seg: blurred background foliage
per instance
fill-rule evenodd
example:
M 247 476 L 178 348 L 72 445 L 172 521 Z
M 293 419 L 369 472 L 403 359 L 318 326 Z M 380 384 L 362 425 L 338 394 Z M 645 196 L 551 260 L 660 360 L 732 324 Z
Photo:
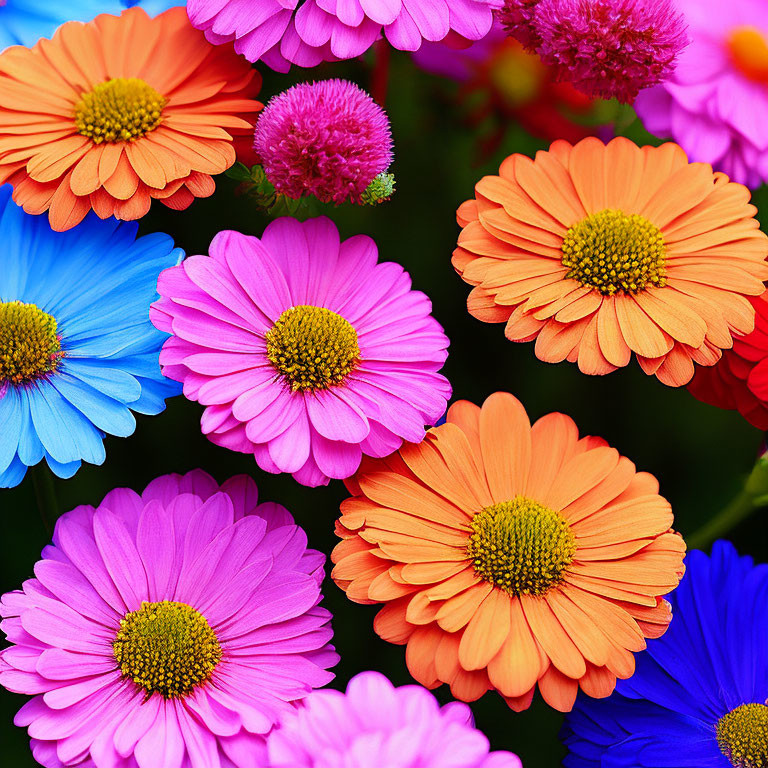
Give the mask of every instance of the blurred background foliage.
M 676 513 L 676 527 L 686 536 L 696 531 L 739 491 L 761 449 L 762 435 L 734 412 L 721 411 L 696 401 L 686 390 L 674 390 L 643 374 L 636 364 L 605 377 L 586 377 L 572 364 L 547 365 L 534 358 L 533 345 L 506 342 L 502 326 L 485 325 L 469 316 L 464 305 L 469 288 L 455 275 L 449 260 L 458 234 L 454 212 L 483 174 L 495 173 L 502 159 L 513 152 L 532 154 L 545 145 L 514 123 L 507 125 L 500 145 L 491 156 L 478 161 L 477 139 L 456 99 L 456 85 L 418 70 L 406 54 L 392 54 L 387 103 L 395 140 L 397 190 L 392 200 L 377 207 L 325 206 L 345 237 L 364 232 L 376 239 L 381 259 L 399 261 L 412 276 L 414 287 L 428 294 L 452 344 L 445 372 L 454 386 L 454 398 L 480 402 L 495 390 L 508 390 L 521 399 L 533 419 L 555 410 L 574 417 L 582 434 L 600 435 L 643 470 L 656 474 Z M 200 406 L 179 397 L 158 417 L 139 417 L 135 434 L 129 439 L 107 438 L 107 462 L 101 467 L 86 465 L 68 482 L 51 476 L 53 499 L 39 499 L 32 475 L 48 472 L 41 465 L 18 488 L 0 491 L 0 591 L 12 590 L 33 575 L 33 567 L 57 516 L 79 504 L 97 504 L 112 487 L 127 486 L 139 491 L 157 475 L 202 467 L 220 481 L 244 472 L 256 478 L 262 499 L 284 503 L 307 532 L 311 546 L 329 554 L 336 541 L 332 527 L 346 489 L 340 481 L 319 489 L 302 488 L 288 476 L 273 476 L 260 471 L 249 456 L 229 452 L 208 442 L 199 431 Z M 247 198 L 237 194 L 237 182 L 221 176 L 215 197 L 197 201 L 186 212 L 175 212 L 156 204 L 141 224 L 140 232 L 167 231 L 188 254 L 205 253 L 213 235 L 228 228 L 259 236 L 268 220 Z M 562 718 L 537 698 L 529 711 L 515 715 L 491 692 L 472 705 L 478 725 L 488 736 L 493 748 L 517 751 L 527 768 L 554 768 L 565 754 L 557 737 Z M 354 605 L 327 579 L 325 604 L 334 614 L 335 642 L 341 656 L 334 685 L 343 688 L 351 676 L 364 669 L 382 670 L 398 685 L 410 682 L 402 647 L 382 643 L 371 630 L 376 607 Z M 25 732 L 12 726 L 13 715 L 25 700 L 0 689 L 0 765 L 15 768 L 34 767 Z M 741 552 L 768 561 L 768 533 L 764 513 L 757 513 L 730 533 Z M 314 79 L 344 76 L 370 89 L 373 58 L 360 62 L 325 66 L 310 73 Z M 264 71 L 263 101 L 310 74 L 297 71 L 288 76 Z M 636 121 L 628 126 L 625 111 L 619 112 L 621 132 L 641 143 L 652 141 Z M 768 194 L 761 190 L 755 197 L 765 211 L 763 221 L 768 225 Z M 436 693 L 445 702 L 451 697 L 443 688 Z

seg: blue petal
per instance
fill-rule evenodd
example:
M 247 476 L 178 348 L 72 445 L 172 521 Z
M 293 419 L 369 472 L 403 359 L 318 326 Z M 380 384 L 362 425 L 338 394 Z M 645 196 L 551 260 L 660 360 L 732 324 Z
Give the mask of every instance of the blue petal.
M 55 388 L 46 382 L 30 393 L 30 403 L 32 418 L 37 433 L 47 453 L 57 462 L 65 464 L 81 459 L 94 464 L 101 464 L 104 460 L 103 436 L 83 414 L 63 398 Z
M 141 385 L 133 375 L 125 370 L 116 367 L 108 361 L 87 361 L 76 359 L 67 359 L 60 369 L 113 399 L 125 403 L 134 403 L 141 395 Z M 157 356 L 155 356 L 155 364 L 158 365 Z
M 179 393 L 180 386 L 162 376 L 158 357 L 167 335 L 154 327 L 149 318 L 149 306 L 157 297 L 157 279 L 161 271 L 179 264 L 184 255 L 168 235 L 157 233 L 136 239 L 138 224 L 99 219 L 93 212 L 77 226 L 65 232 L 52 232 L 46 216 L 30 216 L 10 200 L 10 186 L 0 186 L 0 239 L 4 246 L 3 266 L 0 270 L 0 301 L 18 300 L 36 305 L 56 319 L 64 353 L 63 363 L 53 376 L 32 388 L 14 390 L 0 409 L 3 438 L 0 442 L 0 470 L 5 469 L 18 456 L 22 462 L 37 463 L 45 453 L 62 474 L 71 474 L 80 460 L 100 464 L 104 459 L 103 433 L 126 436 L 135 430 L 133 411 L 154 415 L 165 408 L 165 398 Z M 22 396 L 27 404 L 24 419 L 11 407 Z M 17 0 L 14 9 L 33 8 L 33 0 Z M 0 27 L 8 8 L 0 5 Z M 97 10 L 108 10 L 102 2 Z
M 23 389 L 18 391 L 21 401 L 21 409 L 23 421 L 19 439 L 18 452 L 18 456 L 21 461 L 28 466 L 33 466 L 41 461 L 45 452 L 43 447 L 33 425 L 27 391 Z
M 49 467 L 54 474 L 63 479 L 70 479 L 79 469 L 81 465 L 81 461 L 75 461 L 67 463 L 60 463 L 55 461 L 51 456 L 46 454 L 45 458 Z
M 61 372 L 51 378 L 51 384 L 63 397 L 79 411 L 95 426 L 104 432 L 121 437 L 127 437 L 135 431 L 136 422 L 130 410 L 123 404 L 103 394 L 85 383 L 74 378 L 67 373 Z
M 146 415 L 155 415 L 160 413 L 165 409 L 166 405 L 165 400 L 181 393 L 182 389 L 181 383 L 166 379 L 160 382 L 141 378 L 140 380 L 142 387 L 142 394 L 139 399 L 131 404 L 131 409 L 138 413 Z
M 615 694 L 598 702 L 580 694 L 573 711 L 567 717 L 561 736 L 570 753 L 563 765 L 572 768 L 730 768 L 717 743 L 715 724 L 727 712 L 744 703 L 763 703 L 768 697 L 768 644 L 765 637 L 768 624 L 768 565 L 755 566 L 750 558 L 739 557 L 731 544 L 715 543 L 711 557 L 693 550 L 686 559 L 686 574 L 678 588 L 669 597 L 675 615 L 667 632 L 661 638 L 649 641 L 647 651 L 636 655 L 636 672 L 630 679 L 618 681 Z
M 28 467 L 16 456 L 9 466 L 2 472 L 0 472 L 0 488 L 11 488 L 17 486 L 24 478 Z
M 16 390 L 11 387 L 6 392 L 4 396 L 0 397 L 0 472 L 5 471 L 11 464 L 16 456 L 18 445 L 23 423 L 22 405 L 20 396 Z

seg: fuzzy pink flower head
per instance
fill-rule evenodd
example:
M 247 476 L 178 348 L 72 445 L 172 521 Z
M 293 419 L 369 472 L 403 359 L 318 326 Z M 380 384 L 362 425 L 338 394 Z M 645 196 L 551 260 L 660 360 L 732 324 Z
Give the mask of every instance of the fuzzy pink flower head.
M 660 137 L 670 137 L 684 149 L 691 161 L 708 163 L 737 182 L 755 188 L 768 181 L 768 36 L 768 1 L 756 0 L 675 0 L 676 9 L 686 17 L 691 43 L 683 52 L 671 78 L 662 84 L 642 92 L 635 103 L 635 108 L 646 129 Z
M 282 719 L 281 724 L 269 737 L 267 768 L 326 768 L 330 766 L 349 768 L 370 768 L 375 765 L 390 768 L 523 768 L 518 756 L 508 752 L 490 752 L 487 738 L 474 727 L 471 710 L 465 703 L 453 702 L 441 707 L 431 692 L 421 686 L 409 685 L 396 688 L 385 676 L 377 672 L 369 671 L 358 674 L 350 681 L 345 693 L 333 690 L 315 691 Z
M 182 383 L 185 396 L 205 406 L 201 429 L 215 444 L 253 455 L 260 468 L 271 473 L 287 472 L 304 485 L 315 486 L 351 476 L 358 469 L 363 454 L 379 458 L 393 453 L 404 441 L 419 442 L 444 412 L 452 389 L 440 370 L 447 356 L 448 339 L 431 313 L 431 303 L 423 293 L 411 290 L 410 276 L 396 263 L 379 263 L 374 241 L 362 235 L 341 242 L 336 226 L 325 217 L 302 222 L 286 216 L 269 224 L 260 239 L 229 231 L 219 233 L 210 244 L 210 256 L 194 256 L 160 274 L 157 288 L 162 298 L 149 310 L 153 324 L 171 334 L 159 356 L 164 375 Z
M 325 557 L 307 547 L 307 538 L 283 506 L 259 502 L 255 482 L 242 475 L 219 485 L 200 469 L 183 476 L 167 474 L 151 482 L 141 495 L 127 489 L 112 490 L 98 507 L 80 506 L 58 519 L 52 541 L 21 590 L 5 594 L 0 601 L 1 626 L 11 646 L 0 652 L 0 684 L 9 690 L 35 696 L 19 712 L 14 723 L 29 729 L 35 759 L 47 768 L 181 768 L 192 765 L 249 768 L 264 759 L 266 733 L 312 689 L 327 684 L 334 676 L 326 670 L 339 660 L 331 645 L 330 613 L 319 606 Z
M 335 79 L 299 84 L 272 98 L 256 123 L 254 149 L 261 158 L 266 176 L 278 192 L 296 199 L 308 193 L 323 201 L 339 203 L 346 201 L 360 203 L 362 194 L 377 175 L 387 170 L 393 159 L 390 124 L 386 114 L 365 91 L 349 81 Z
M 616 98 L 624 102 L 631 102 L 641 90 L 660 83 L 672 73 L 677 57 L 688 43 L 685 22 L 669 0 L 541 0 L 535 7 L 534 26 L 540 38 L 538 52 L 544 62 L 554 68 L 559 78 L 572 83 L 580 90 L 593 97 Z
M 497 12 L 498 19 L 508 35 L 518 40 L 528 51 L 535 52 L 538 48 L 541 42 L 540 36 L 534 25 L 535 9 L 540 0 L 504 0 L 504 6 Z
M 291 64 L 312 68 L 324 61 L 335 61 L 359 57 L 384 35 L 393 48 L 409 51 L 418 50 L 423 41 L 441 41 L 447 38 L 471 41 L 481 39 L 491 28 L 494 9 L 501 6 L 502 0 L 188 0 L 187 7 L 192 25 L 205 31 L 207 39 L 215 44 L 233 41 L 235 50 L 253 62 L 260 60 L 277 71 L 288 71 Z

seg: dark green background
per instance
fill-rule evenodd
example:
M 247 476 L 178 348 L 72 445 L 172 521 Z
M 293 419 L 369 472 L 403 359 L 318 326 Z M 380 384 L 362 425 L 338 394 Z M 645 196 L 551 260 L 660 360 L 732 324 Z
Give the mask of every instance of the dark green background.
M 502 326 L 483 324 L 469 316 L 464 306 L 468 288 L 455 274 L 449 261 L 458 231 L 455 221 L 455 207 L 472 194 L 473 184 L 485 173 L 494 173 L 503 157 L 515 151 L 530 153 L 543 145 L 512 124 L 498 153 L 481 166 L 474 165 L 475 139 L 462 119 L 449 84 L 417 70 L 403 53 L 393 56 L 388 105 L 395 140 L 397 192 L 391 202 L 373 209 L 346 206 L 330 211 L 345 237 L 364 232 L 377 240 L 381 259 L 401 262 L 413 277 L 414 286 L 432 297 L 435 314 L 452 341 L 445 373 L 453 384 L 455 396 L 479 402 L 496 390 L 509 390 L 522 400 L 533 419 L 555 410 L 574 416 L 582 433 L 603 436 L 623 454 L 660 479 L 662 493 L 673 502 L 678 530 L 689 535 L 711 517 L 738 491 L 761 446 L 762 435 L 733 412 L 724 412 L 698 402 L 684 390 L 670 389 L 642 373 L 634 362 L 626 369 L 601 378 L 583 376 L 573 364 L 547 365 L 535 359 L 532 344 L 512 344 L 504 339 Z M 221 481 L 237 473 L 250 473 L 258 482 L 261 498 L 285 504 L 308 533 L 311 546 L 329 553 L 335 542 L 333 523 L 346 490 L 339 481 L 319 490 L 301 487 L 289 477 L 262 473 L 250 457 L 213 446 L 199 433 L 200 406 L 178 397 L 160 417 L 139 417 L 136 434 L 128 439 L 107 438 L 107 461 L 103 467 L 84 466 L 70 481 L 54 479 L 57 508 L 41 510 L 49 520 L 80 503 L 97 504 L 112 487 L 127 486 L 139 491 L 156 475 L 202 467 Z M 141 225 L 142 232 L 166 231 L 189 253 L 204 253 L 215 232 L 230 228 L 259 236 L 268 220 L 244 198 L 235 196 L 235 183 L 221 177 L 214 198 L 196 201 L 187 212 L 173 212 L 156 203 Z M 490 693 L 473 705 L 478 725 L 490 738 L 493 748 L 517 751 L 527 768 L 553 768 L 564 754 L 556 737 L 563 718 L 537 699 L 529 711 L 514 715 L 497 695 Z M 334 684 L 343 687 L 351 676 L 364 669 L 383 670 L 397 685 L 409 682 L 403 648 L 382 643 L 371 630 L 375 608 L 354 604 L 328 579 L 325 604 L 334 614 L 335 642 L 342 658 Z M 0 591 L 14 589 L 32 575 L 32 567 L 48 539 L 30 474 L 18 489 L 0 491 Z M 34 766 L 25 732 L 12 726 L 12 716 L 25 699 L 0 690 L 0 765 L 11 768 Z M 731 533 L 741 551 L 768 560 L 768 541 L 764 522 L 758 514 Z M 371 73 L 366 63 L 326 67 L 308 74 L 316 79 L 344 75 L 367 88 Z M 281 91 L 300 77 L 267 74 L 262 99 Z

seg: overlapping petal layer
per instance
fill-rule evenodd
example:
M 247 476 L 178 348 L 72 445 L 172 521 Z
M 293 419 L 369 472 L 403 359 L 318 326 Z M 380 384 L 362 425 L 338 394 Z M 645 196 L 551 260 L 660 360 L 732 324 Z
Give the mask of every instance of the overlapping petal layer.
M 745 336 L 734 337 L 733 349 L 725 351 L 720 361 L 712 367 L 699 368 L 688 386 L 689 392 L 702 401 L 721 408 L 738 410 L 751 424 L 762 430 L 768 429 L 768 295 L 763 294 L 751 300 L 756 313 L 755 329 Z
M 669 631 L 663 638 L 650 642 L 647 651 L 638 655 L 636 673 L 631 679 L 619 682 L 616 693 L 603 702 L 580 698 L 560 734 L 570 751 L 562 764 L 568 768 L 600 768 L 607 765 L 624 768 L 725 768 L 758 766 L 768 758 L 768 660 L 764 628 L 768 619 L 768 565 L 755 565 L 751 557 L 740 557 L 730 542 L 715 542 L 711 556 L 693 550 L 686 559 L 687 574 L 670 599 L 676 614 Z
M 138 219 L 147 213 L 153 198 L 176 210 L 188 207 L 195 197 L 210 196 L 216 188 L 212 176 L 223 172 L 235 162 L 234 137 L 249 137 L 254 116 L 262 106 L 255 98 L 260 86 L 260 75 L 228 47 L 212 47 L 200 32 L 190 26 L 184 8 L 173 8 L 152 19 L 138 6 L 117 16 L 101 15 L 88 24 L 67 23 L 49 40 L 42 40 L 30 49 L 14 47 L 0 55 L 0 182 L 11 182 L 15 200 L 30 214 L 48 213 L 52 228 L 65 231 L 80 222 L 91 208 L 102 218 Z M 99 86 L 125 80 L 144 83 L 165 101 L 157 126 L 130 140 L 97 141 L 77 130 L 76 113 L 82 98 Z
M 358 468 L 362 455 L 386 456 L 405 441 L 419 442 L 427 425 L 435 423 L 444 412 L 451 386 L 439 372 L 447 356 L 448 339 L 431 313 L 431 303 L 423 293 L 411 290 L 411 279 L 397 263 L 377 263 L 377 248 L 370 238 L 358 235 L 340 243 L 338 228 L 327 218 L 318 218 L 301 223 L 287 216 L 270 223 L 260 239 L 235 232 L 220 232 L 211 243 L 210 256 L 195 256 L 159 277 L 161 300 L 153 305 L 150 315 L 157 328 L 172 334 L 160 356 L 165 375 L 184 383 L 184 395 L 207 406 L 202 418 L 202 431 L 216 444 L 253 455 L 261 468 L 271 473 L 290 472 L 302 484 L 314 486 L 350 476 Z M 358 346 L 358 353 L 338 380 L 298 389 L 269 356 L 267 335 L 294 308 L 311 313 L 293 340 L 300 346 L 306 341 L 314 351 L 301 364 L 320 373 L 324 365 L 314 346 L 329 327 L 311 320 L 332 318 Z M 337 338 L 325 335 L 323 352 L 335 357 Z
M 456 702 L 440 707 L 434 696 L 418 685 L 396 687 L 381 673 L 370 671 L 357 674 L 349 683 L 345 693 L 332 690 L 316 691 L 309 695 L 296 710 L 283 718 L 279 729 L 272 732 L 268 740 L 268 759 L 264 768 L 328 768 L 333 765 L 348 768 L 370 768 L 374 765 L 390 768 L 523 768 L 518 756 L 508 752 L 490 752 L 487 738 L 475 728 L 471 711 L 466 705 Z
M 53 232 L 46 219 L 27 215 L 10 200 L 11 190 L 7 185 L 0 189 L 0 236 L 4 247 L 0 267 L 0 306 L 20 303 L 47 314 L 55 321 L 61 356 L 54 370 L 31 381 L 18 384 L 4 380 L 0 363 L 0 488 L 16 486 L 23 479 L 28 468 L 44 460 L 56 475 L 69 479 L 84 462 L 100 465 L 105 459 L 104 434 L 126 437 L 132 434 L 136 425 L 134 413 L 157 415 L 165 409 L 165 399 L 180 392 L 179 385 L 161 374 L 158 357 L 166 335 L 151 326 L 146 308 L 155 297 L 158 274 L 181 261 L 183 253 L 166 234 L 156 233 L 136 239 L 137 224 L 100 220 L 92 213 L 77 227 L 65 233 Z M 0 327 L 0 350 L 4 355 L 15 342 Z
M 734 335 L 750 333 L 754 325 L 754 310 L 748 298 L 762 294 L 767 273 L 768 238 L 759 228 L 748 190 L 702 163 L 689 164 L 684 152 L 676 144 L 641 148 L 621 137 L 606 145 L 592 137 L 573 146 L 560 140 L 534 158 L 514 154 L 503 162 L 498 176 L 484 177 L 476 186 L 474 199 L 462 205 L 457 215 L 462 230 L 452 263 L 464 280 L 475 287 L 468 299 L 469 312 L 485 322 L 506 323 L 506 337 L 514 342 L 535 341 L 536 357 L 546 362 L 577 361 L 581 372 L 604 375 L 628 364 L 634 353 L 643 370 L 671 386 L 682 386 L 692 379 L 695 363 L 712 366 L 733 343 Z M 660 233 L 664 255 L 658 284 L 648 283 L 638 289 L 603 292 L 572 276 L 573 268 L 565 264 L 564 241 L 581 222 L 605 212 L 637 217 Z M 626 260 L 627 268 L 639 272 L 638 261 Z M 618 242 L 630 255 L 632 245 Z
M 331 645 L 330 613 L 319 607 L 325 557 L 307 547 L 306 537 L 285 508 L 273 503 L 258 504 L 257 486 L 243 475 L 220 486 L 200 469 L 183 476 L 167 475 L 152 481 L 141 495 L 126 489 L 112 490 L 98 507 L 79 506 L 57 521 L 54 538 L 21 591 L 6 593 L 0 603 L 3 631 L 12 645 L 0 653 L 0 684 L 14 692 L 35 695 L 17 714 L 16 725 L 28 727 L 36 760 L 49 768 L 68 766 L 139 768 L 206 766 L 213 768 L 248 768 L 264 754 L 264 737 L 292 703 L 333 678 L 326 670 L 338 661 Z M 208 678 L 184 696 L 168 697 L 147 690 L 121 674 L 113 645 L 127 615 L 166 600 L 198 611 L 212 630 L 221 649 L 220 660 Z
M 383 639 L 406 646 L 406 661 L 413 676 L 430 689 L 447 682 L 454 697 L 470 702 L 495 688 L 515 710 L 528 708 L 537 685 L 548 704 L 564 712 L 571 708 L 579 688 L 591 697 L 609 696 L 618 678 L 628 678 L 636 668 L 633 653 L 645 648 L 645 638 L 662 635 L 672 616 L 663 596 L 676 587 L 681 576 L 685 542 L 670 529 L 673 519 L 669 503 L 658 494 L 658 482 L 597 437 L 580 437 L 571 418 L 553 412 L 531 426 L 522 404 L 509 394 L 496 392 L 481 408 L 462 400 L 449 409 L 447 423 L 431 430 L 422 444 L 408 446 L 384 460 L 364 460 L 359 472 L 346 483 L 353 496 L 344 502 L 336 531 L 343 541 L 333 551 L 333 577 L 353 602 L 384 603 L 373 627 Z M 481 575 L 468 549 L 478 513 L 516 498 L 531 500 L 563 518 L 575 541 L 575 552 L 559 578 L 539 594 L 511 593 Z M 536 568 L 536 561 L 522 559 L 521 569 Z
M 261 60 L 277 71 L 287 71 L 292 63 L 304 67 L 313 67 L 324 61 L 335 61 L 360 56 L 383 35 L 396 48 L 409 51 L 418 50 L 423 41 L 439 41 L 448 38 L 479 40 L 491 29 L 493 10 L 501 6 L 501 0 L 305 0 L 188 0 L 189 18 L 215 44 L 234 41 L 235 49 L 251 61 Z

